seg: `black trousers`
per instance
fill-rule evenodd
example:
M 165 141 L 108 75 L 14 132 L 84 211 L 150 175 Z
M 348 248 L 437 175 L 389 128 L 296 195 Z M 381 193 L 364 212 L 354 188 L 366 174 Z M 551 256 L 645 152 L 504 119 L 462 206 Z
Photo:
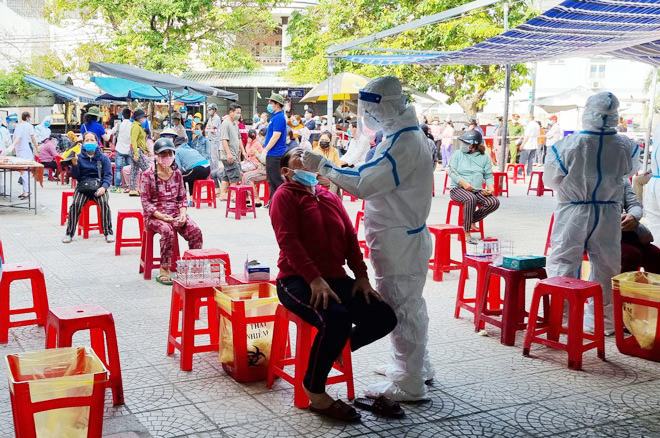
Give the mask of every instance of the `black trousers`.
M 270 193 L 270 197 L 269 202 L 273 196 L 275 191 L 283 182 L 283 180 L 280 169 L 280 156 L 267 156 L 266 161 L 266 168 L 267 180 L 269 185 Z
M 203 180 L 207 179 L 211 171 L 210 166 L 202 167 L 204 166 L 197 166 L 192 169 L 187 173 L 183 175 L 183 179 L 184 183 L 188 185 L 189 194 L 192 198 L 194 187 L 194 182 L 197 180 Z
M 333 279 L 325 279 L 335 293 L 339 296 L 341 303 L 330 300 L 327 309 L 323 310 L 322 306 L 315 310 L 310 304 L 311 289 L 302 277 L 293 276 L 279 279 L 277 283 L 278 296 L 282 305 L 318 329 L 311 351 L 307 371 L 303 381 L 306 388 L 313 393 L 324 393 L 326 381 L 334 362 L 340 354 L 349 338 L 352 351 L 378 340 L 392 331 L 398 322 L 390 305 L 372 298 L 368 305 L 360 292 L 352 297 L 353 278 L 348 277 Z

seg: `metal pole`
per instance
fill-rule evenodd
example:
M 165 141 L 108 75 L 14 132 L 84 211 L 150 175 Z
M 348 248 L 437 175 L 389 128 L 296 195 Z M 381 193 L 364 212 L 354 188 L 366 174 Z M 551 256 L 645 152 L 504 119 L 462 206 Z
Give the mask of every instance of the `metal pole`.
M 508 135 L 508 117 L 509 99 L 511 83 L 511 65 L 507 63 L 506 67 L 505 90 L 504 106 L 502 128 L 502 137 L 500 151 L 498 159 L 498 163 L 499 171 L 502 172 L 505 170 L 506 152 L 509 146 L 507 141 Z M 504 32 L 508 31 L 508 21 L 509 7 L 508 3 L 504 3 L 503 7 L 504 19 Z
M 528 108 L 528 114 L 534 115 L 534 110 L 536 94 L 536 90 L 537 70 L 537 62 L 534 62 L 533 68 L 532 71 L 532 87 L 530 95 L 530 102 Z
M 651 132 L 653 128 L 653 116 L 655 111 L 656 91 L 658 72 L 658 68 L 657 66 L 653 68 L 652 75 L 653 75 L 651 91 L 651 96 L 649 100 L 649 105 L 648 126 L 646 136 L 643 167 L 643 171 L 646 172 L 648 168 L 648 162 L 650 146 L 650 142 Z M 660 141 L 656 138 L 656 147 L 660 146 Z
M 326 110 L 327 112 L 328 128 L 332 134 L 334 132 L 333 113 L 333 107 L 334 103 L 333 100 L 333 96 L 334 66 L 334 59 L 330 57 L 328 59 L 328 66 L 329 80 L 328 87 L 327 106 Z

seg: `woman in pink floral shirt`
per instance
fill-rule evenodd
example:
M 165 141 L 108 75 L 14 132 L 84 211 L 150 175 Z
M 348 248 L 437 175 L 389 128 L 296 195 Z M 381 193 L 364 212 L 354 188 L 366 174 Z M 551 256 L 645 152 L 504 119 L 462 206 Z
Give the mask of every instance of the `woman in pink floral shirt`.
M 173 166 L 175 149 L 174 145 L 170 139 L 162 138 L 154 143 L 154 152 L 156 156 L 156 163 L 155 170 L 151 168 L 145 171 L 141 178 L 140 190 L 145 220 L 145 226 L 154 232 L 161 235 L 160 241 L 161 259 L 160 275 L 155 278 L 159 283 L 169 285 L 173 283 L 169 269 L 172 264 L 174 243 L 178 233 L 187 241 L 190 249 L 201 249 L 203 241 L 201 229 L 187 215 L 188 200 L 181 172 Z

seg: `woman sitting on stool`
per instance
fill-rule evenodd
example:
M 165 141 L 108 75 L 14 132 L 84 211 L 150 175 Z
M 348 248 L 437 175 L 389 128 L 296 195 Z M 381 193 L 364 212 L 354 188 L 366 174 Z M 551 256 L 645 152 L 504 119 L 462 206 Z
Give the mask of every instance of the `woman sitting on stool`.
M 190 249 L 201 249 L 203 241 L 201 229 L 187 216 L 188 202 L 182 174 L 177 168 L 173 167 L 175 151 L 174 143 L 169 138 L 161 138 L 154 143 L 154 153 L 156 157 L 156 163 L 155 170 L 150 168 L 144 172 L 141 178 L 140 189 L 141 199 L 144 211 L 145 226 L 155 233 L 160 234 L 160 256 L 161 260 L 160 273 L 156 278 L 159 283 L 169 285 L 173 283 L 169 269 L 172 263 L 174 245 L 179 233 L 187 241 Z
M 382 301 L 380 295 L 371 287 L 354 227 L 340 199 L 319 186 L 315 173 L 303 169 L 301 157 L 304 149 L 296 148 L 285 152 L 280 161 L 281 174 L 286 180 L 273 195 L 270 210 L 271 221 L 280 249 L 277 289 L 281 304 L 308 323 L 318 328 L 309 357 L 308 367 L 303 382 L 304 389 L 311 401 L 310 410 L 329 417 L 345 421 L 356 421 L 361 417 L 355 410 L 340 400 L 334 400 L 326 393 L 325 386 L 328 375 L 348 340 L 353 351 L 384 337 L 396 326 L 397 320 L 392 308 Z M 357 279 L 346 276 L 343 266 L 345 261 Z
M 463 224 L 466 240 L 473 240 L 470 233 L 473 224 L 481 221 L 491 213 L 499 208 L 499 200 L 493 195 L 494 189 L 494 180 L 492 172 L 492 164 L 490 158 L 485 155 L 485 147 L 480 133 L 474 130 L 464 132 L 457 140 L 460 148 L 452 154 L 448 171 L 451 179 L 450 188 L 450 196 L 452 200 L 463 204 Z M 486 183 L 486 189 L 481 189 L 484 182 Z
M 101 152 L 96 134 L 88 130 L 83 137 L 82 153 L 73 156 L 71 164 L 71 177 L 78 181 L 69 212 L 66 234 L 62 240 L 63 243 L 70 243 L 76 231 L 80 214 L 84 206 L 89 200 L 98 204 L 100 211 L 103 232 L 107 243 L 114 243 L 111 214 L 109 203 L 109 195 L 107 191 L 112 182 L 112 168 L 109 158 Z

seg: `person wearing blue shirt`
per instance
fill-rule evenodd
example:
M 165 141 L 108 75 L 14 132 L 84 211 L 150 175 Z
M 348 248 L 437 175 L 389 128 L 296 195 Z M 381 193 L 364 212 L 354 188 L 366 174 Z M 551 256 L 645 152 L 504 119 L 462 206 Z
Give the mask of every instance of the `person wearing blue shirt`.
M 81 134 L 85 135 L 84 134 L 88 132 L 91 132 L 95 134 L 101 147 L 103 146 L 102 140 L 109 141 L 109 136 L 106 132 L 102 124 L 97 121 L 101 117 L 101 113 L 98 106 L 91 106 L 87 111 L 85 115 L 85 123 L 81 127 Z
M 267 154 L 266 159 L 266 170 L 270 193 L 271 200 L 275 191 L 283 182 L 280 170 L 280 159 L 286 150 L 286 139 L 287 125 L 285 115 L 283 111 L 284 99 L 280 94 L 272 93 L 269 99 L 269 103 L 267 109 L 272 114 L 266 136 L 266 145 L 264 150 Z M 269 207 L 268 203 L 265 208 Z
M 194 184 L 196 180 L 204 180 L 208 178 L 211 171 L 210 166 L 210 162 L 188 144 L 186 137 L 176 137 L 174 144 L 176 149 L 175 156 L 175 161 L 183 176 L 183 180 L 188 186 L 189 193 L 192 199 L 193 194 Z
M 305 127 L 311 131 L 316 131 L 316 122 L 314 119 L 314 115 L 312 109 L 306 109 L 304 117 L 305 123 Z M 312 144 L 318 140 L 319 134 L 312 133 L 309 140 Z
M 205 159 L 209 160 L 210 154 L 210 144 L 207 138 L 204 134 L 203 130 L 203 126 L 201 123 L 197 123 L 193 132 L 193 138 L 190 146 L 202 155 Z

